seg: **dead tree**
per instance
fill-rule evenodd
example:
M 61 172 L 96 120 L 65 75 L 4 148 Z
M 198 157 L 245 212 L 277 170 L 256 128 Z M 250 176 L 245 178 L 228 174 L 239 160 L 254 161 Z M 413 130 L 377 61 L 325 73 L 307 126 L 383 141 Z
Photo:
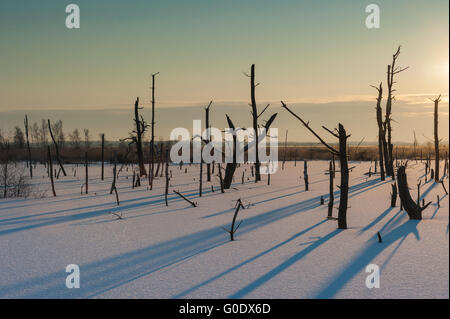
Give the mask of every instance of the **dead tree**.
M 305 191 L 308 191 L 309 189 L 309 182 L 308 171 L 307 160 L 304 160 L 304 177 L 305 187 Z
M 236 156 L 237 148 L 237 131 L 243 128 L 236 128 L 231 119 L 227 114 L 226 116 L 229 128 L 232 130 L 233 144 L 233 159 L 232 163 L 227 163 L 225 170 L 225 175 L 223 183 L 224 185 L 224 189 L 229 189 L 231 186 L 234 174 L 237 167 L 237 160 Z M 266 135 L 278 113 L 274 113 L 264 125 L 264 132 Z M 250 143 L 244 146 L 243 153 L 247 152 L 252 145 L 256 145 L 256 139 Z M 253 166 L 251 166 L 252 172 L 253 177 Z M 256 172 L 256 165 L 255 170 Z
M 10 146 L 9 142 L 6 142 L 6 149 L 4 162 L 3 169 L 3 175 L 4 179 L 3 181 L 4 191 L 3 198 L 6 198 L 8 195 L 8 172 L 9 156 Z
M 153 188 L 154 170 L 154 147 L 155 149 L 154 140 L 155 116 L 155 77 L 160 73 L 158 72 L 153 74 L 152 75 L 152 102 L 151 100 L 152 105 L 152 109 L 151 130 L 150 151 L 151 162 L 149 170 L 150 170 L 149 174 L 149 178 L 150 190 L 154 189 Z
M 438 127 L 438 107 L 439 103 L 441 100 L 441 95 L 439 95 L 439 97 L 433 100 L 434 104 L 434 136 L 435 156 L 435 163 L 434 178 L 435 182 L 439 182 L 439 165 L 440 159 L 439 152 L 439 148 Z
M 255 170 L 255 182 L 261 181 L 260 172 L 260 165 L 258 148 L 259 144 L 258 123 L 258 118 L 266 111 L 269 106 L 268 104 L 260 113 L 258 113 L 257 106 L 256 102 L 255 89 L 260 83 L 255 83 L 255 64 L 251 64 L 251 74 L 249 75 L 245 74 L 250 78 L 251 104 L 250 103 L 251 111 L 253 128 L 255 136 L 255 166 L 254 164 Z
M 188 199 L 183 195 L 179 192 L 174 190 L 172 191 L 179 196 L 190 204 L 194 207 L 197 207 L 197 203 L 193 202 Z
M 395 207 L 396 206 L 397 196 L 397 187 L 395 182 L 390 186 L 392 187 L 391 200 L 391 207 Z
M 386 133 L 383 127 L 382 110 L 381 104 L 382 98 L 382 83 L 380 83 L 378 87 L 373 86 L 378 92 L 377 102 L 376 107 L 376 114 L 378 129 L 378 150 L 380 165 L 380 170 L 381 180 L 384 181 L 385 179 L 385 173 L 384 160 L 383 156 L 387 150 L 386 143 Z
M 242 203 L 241 199 L 238 199 L 236 203 L 235 211 L 230 229 L 230 230 L 223 228 L 226 231 L 230 234 L 230 241 L 234 241 L 234 235 L 239 227 L 241 225 L 242 221 L 235 227 L 236 219 L 240 208 L 245 209 L 244 205 Z
M 104 134 L 105 133 L 101 134 L 101 145 L 102 149 L 101 154 L 101 179 L 103 182 L 104 178 L 104 149 L 105 145 Z
M 395 65 L 400 54 L 401 45 L 397 50 L 393 55 L 392 62 L 387 68 L 387 80 L 388 94 L 386 102 L 386 109 L 384 125 L 384 130 L 387 135 L 387 147 L 388 155 L 385 159 L 386 170 L 386 174 L 394 178 L 393 159 L 392 129 L 392 124 L 391 126 L 392 118 L 392 102 L 395 98 L 394 95 L 395 89 L 393 89 L 393 85 L 397 82 L 394 81 L 394 76 L 399 73 L 405 71 L 409 67 L 402 68 Z
M 330 161 L 329 166 L 329 194 L 328 213 L 328 217 L 332 217 L 332 214 L 334 202 L 334 169 L 332 163 L 332 161 Z
M 207 131 L 206 137 L 207 143 L 210 143 L 211 141 L 210 122 L 209 113 L 212 102 L 211 100 L 209 104 L 205 109 L 205 117 L 206 133 Z M 211 182 L 211 164 L 209 163 L 207 163 L 207 182 Z
M 139 173 L 140 176 L 146 176 L 147 174 L 144 164 L 144 160 L 142 144 L 142 139 L 145 132 L 149 125 L 145 121 L 143 117 L 139 114 L 139 110 L 143 108 L 139 106 L 139 97 L 135 100 L 134 111 L 134 121 L 135 129 L 131 132 L 129 137 L 123 140 L 131 140 L 131 144 L 135 144 L 136 148 L 136 152 L 138 157 Z
M 169 154 L 169 150 L 167 147 L 166 152 L 166 156 L 165 177 L 166 182 L 165 187 L 165 203 L 167 207 L 168 205 L 168 196 L 169 182 L 170 180 L 168 172 L 168 162 Z
M 52 131 L 50 120 L 49 118 L 48 120 L 48 126 L 50 135 L 52 139 L 53 143 L 55 147 L 56 154 L 56 158 L 61 169 L 65 177 L 66 176 L 67 176 L 66 172 L 61 161 L 60 155 L 59 152 L 59 148 Z
M 47 157 L 48 156 L 49 174 L 50 179 L 51 181 L 51 185 L 54 198 L 55 196 L 56 198 L 55 186 L 54 188 L 53 170 L 52 161 L 50 149 L 50 146 L 47 146 L 48 153 Z
M 416 202 L 418 206 L 420 202 L 420 192 L 421 180 L 419 180 L 419 183 L 417 185 L 417 200 Z
M 349 172 L 347 154 L 347 140 L 350 135 L 347 134 L 343 125 L 340 122 L 338 126 L 337 132 L 330 130 L 323 126 L 325 130 L 335 137 L 339 139 L 339 150 L 337 150 L 328 144 L 309 126 L 309 122 L 306 122 L 296 114 L 287 107 L 285 103 L 281 100 L 282 107 L 286 109 L 289 113 L 299 120 L 315 137 L 327 148 L 330 153 L 334 155 L 339 156 L 341 172 L 341 177 L 340 186 L 337 187 L 340 189 L 340 201 L 338 213 L 338 229 L 347 229 L 347 217 L 346 219 L 348 202 L 349 178 Z
M 27 115 L 25 115 L 24 125 L 25 127 L 26 141 L 28 153 L 28 158 L 27 165 L 29 168 L 30 175 L 30 179 L 34 178 L 33 177 L 33 169 L 31 161 L 31 151 L 29 141 L 29 128 Z
M 89 153 L 85 152 L 85 194 L 88 194 L 88 154 Z
M 113 178 L 111 187 L 110 192 L 111 195 L 113 191 L 115 192 L 117 205 L 119 206 L 120 204 L 118 193 L 116 185 L 117 167 L 117 157 L 116 154 L 114 159 L 113 174 Z
M 220 182 L 221 192 L 222 193 L 224 193 L 224 182 L 222 176 L 221 165 L 220 163 L 216 164 L 218 165 L 218 174 Z
M 405 166 L 400 166 L 397 171 L 397 177 L 398 191 L 402 205 L 411 220 L 422 220 L 422 211 L 428 207 L 432 203 L 430 202 L 425 205 L 421 207 L 415 202 L 413 200 L 410 195 L 407 181 L 407 177 L 405 169 Z

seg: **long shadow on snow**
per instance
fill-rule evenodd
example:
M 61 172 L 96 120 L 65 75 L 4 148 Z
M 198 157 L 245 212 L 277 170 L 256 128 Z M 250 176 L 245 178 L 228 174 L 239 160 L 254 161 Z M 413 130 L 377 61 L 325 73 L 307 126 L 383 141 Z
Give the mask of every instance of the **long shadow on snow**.
M 342 271 L 332 276 L 331 282 L 323 287 L 313 298 L 333 298 L 348 282 L 365 268 L 372 260 L 386 249 L 396 242 L 399 241 L 397 246 L 382 266 L 384 269 L 385 264 L 390 260 L 399 247 L 407 237 L 412 233 L 419 241 L 420 237 L 417 226 L 420 221 L 409 220 L 383 235 L 383 244 L 378 243 L 378 242 L 374 236 L 366 246 L 362 248 L 357 256 L 352 259 Z
M 80 265 L 83 281 L 82 289 L 66 289 L 65 284 L 66 274 L 64 270 L 18 283 L 11 284 L 0 287 L 0 297 L 53 298 L 93 297 L 104 292 L 150 274 L 154 272 L 192 257 L 196 255 L 210 250 L 228 242 L 222 229 L 218 226 L 192 234 L 166 241 L 140 249 L 110 257 L 84 265 Z M 305 212 L 320 206 L 320 195 L 313 198 L 254 216 L 244 220 L 238 232 L 242 235 L 261 227 L 301 212 Z M 335 231 L 308 247 L 306 252 L 339 232 Z M 371 181 L 362 185 L 355 185 L 353 191 L 376 184 L 376 181 Z M 91 212 L 90 214 L 98 215 L 98 212 Z M 229 226 L 225 224 L 221 227 Z

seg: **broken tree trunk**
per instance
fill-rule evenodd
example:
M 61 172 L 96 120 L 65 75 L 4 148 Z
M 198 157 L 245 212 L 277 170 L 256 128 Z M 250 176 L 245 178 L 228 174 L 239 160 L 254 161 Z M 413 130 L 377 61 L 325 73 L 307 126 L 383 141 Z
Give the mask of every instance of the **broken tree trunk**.
M 181 194 L 180 192 L 173 190 L 174 193 L 178 195 L 183 199 L 193 206 L 193 207 L 197 207 L 197 204 L 191 201 Z
M 235 228 L 236 219 L 240 208 L 245 209 L 244 205 L 242 203 L 241 199 L 238 199 L 236 203 L 236 209 L 233 218 L 230 230 L 226 230 L 230 235 L 230 241 L 233 241 L 234 239 L 234 235 L 237 230 L 242 222 L 242 220 Z
M 255 139 L 255 182 L 261 181 L 260 180 L 260 168 L 258 148 L 259 144 L 258 123 L 258 114 L 256 102 L 255 91 L 255 66 L 253 63 L 251 66 L 251 73 L 250 77 L 251 79 L 250 83 L 251 89 L 251 102 L 253 126 Z
M 439 148 L 438 127 L 438 107 L 440 100 L 440 96 L 434 100 L 434 136 L 435 156 L 435 163 L 434 178 L 435 182 L 439 182 L 439 163 L 440 159 L 439 152 Z
M 55 139 L 51 128 L 51 124 L 49 118 L 48 121 L 48 126 L 50 135 L 52 139 L 53 143 L 55 147 L 56 154 L 56 158 L 61 169 L 65 177 L 66 176 L 67 176 L 66 172 L 61 161 L 59 153 L 59 148 L 57 143 Z
M 154 140 L 155 116 L 155 76 L 160 73 L 158 72 L 154 74 L 152 74 L 152 109 L 151 130 L 150 150 L 150 154 L 151 160 L 150 159 L 149 178 L 150 190 L 154 189 L 153 188 L 154 170 L 154 159 L 155 161 L 154 152 L 154 147 L 155 149 Z
M 168 166 L 169 150 L 167 147 L 166 152 L 166 158 L 165 175 L 166 182 L 165 187 L 165 203 L 167 207 L 168 205 L 168 195 L 169 183 L 170 179 L 168 173 Z
M 332 214 L 334 202 L 334 185 L 333 187 L 334 181 L 334 173 L 333 168 L 332 161 L 330 161 L 329 166 L 329 194 L 328 213 L 328 217 L 332 217 Z
M 391 200 L 391 207 L 395 207 L 396 206 L 397 196 L 397 187 L 395 182 L 390 186 L 392 187 Z
M 101 154 L 101 179 L 103 182 L 104 178 L 104 147 L 105 145 L 104 134 L 105 133 L 101 134 L 101 145 L 102 149 Z
M 336 133 L 323 126 L 325 130 L 335 137 L 339 139 L 339 150 L 337 150 L 328 144 L 309 126 L 309 122 L 306 122 L 296 114 L 287 107 L 285 103 L 281 100 L 282 107 L 301 122 L 323 145 L 329 150 L 331 154 L 339 156 L 340 162 L 341 171 L 340 194 L 340 202 L 338 214 L 338 229 L 347 229 L 347 225 L 346 216 L 348 203 L 349 175 L 348 161 L 347 150 L 347 140 L 350 135 L 347 136 L 344 126 L 339 122 L 338 128 Z
M 305 191 L 308 191 L 309 189 L 309 184 L 308 171 L 307 160 L 304 160 L 304 177 L 305 187 Z
M 25 115 L 24 126 L 25 126 L 26 140 L 27 147 L 28 153 L 28 160 L 27 165 L 29 166 L 30 178 L 31 180 L 33 177 L 33 169 L 31 161 L 31 151 L 29 141 L 29 128 L 27 115 Z
M 56 198 L 55 186 L 54 188 L 53 171 L 52 161 L 51 157 L 50 146 L 47 146 L 48 150 L 48 156 L 49 170 L 49 174 L 51 182 L 52 190 L 54 198 L 55 196 Z
M 415 202 L 413 200 L 410 195 L 407 181 L 407 177 L 405 169 L 405 166 L 400 166 L 397 171 L 397 178 L 398 192 L 404 209 L 408 214 L 409 218 L 412 220 L 422 220 L 422 211 L 428 207 L 431 202 L 421 207 Z
M 135 103 L 134 110 L 134 114 L 135 118 L 134 119 L 136 128 L 135 132 L 136 136 L 132 138 L 135 143 L 136 147 L 136 151 L 138 156 L 139 172 L 140 176 L 144 176 L 147 175 L 146 170 L 144 165 L 144 161 L 142 145 L 142 137 L 144 132 L 146 128 L 146 125 L 142 117 L 139 116 L 139 109 L 141 109 L 139 106 L 139 98 L 137 98 Z
M 85 152 L 85 194 L 88 194 L 88 154 L 89 153 Z
M 212 102 L 211 100 L 209 104 L 205 109 L 205 117 L 206 124 L 205 122 L 207 133 L 206 137 L 207 143 L 210 143 L 211 141 L 210 126 L 209 117 L 209 113 Z M 207 163 L 207 182 L 211 182 L 211 164 L 209 163 Z
M 378 152 L 380 164 L 380 170 L 381 180 L 384 181 L 385 179 L 385 171 L 383 153 L 385 149 L 386 141 L 386 132 L 385 132 L 383 127 L 382 112 L 381 102 L 382 98 L 382 83 L 380 83 L 378 88 L 374 87 L 377 89 L 378 93 L 376 109 L 376 116 L 378 128 Z

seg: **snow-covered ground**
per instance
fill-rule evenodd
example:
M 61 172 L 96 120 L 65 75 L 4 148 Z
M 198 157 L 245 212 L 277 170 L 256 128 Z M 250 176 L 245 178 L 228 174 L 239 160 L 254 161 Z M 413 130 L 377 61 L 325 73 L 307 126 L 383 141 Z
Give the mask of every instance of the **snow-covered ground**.
M 204 182 L 203 197 L 198 197 L 198 165 L 187 166 L 187 173 L 173 165 L 168 208 L 164 202 L 164 178 L 157 178 L 153 191 L 148 190 L 148 182 L 144 179 L 140 188 L 131 189 L 131 167 L 121 172 L 117 184 L 121 204 L 117 207 L 114 195 L 109 194 L 113 166 L 107 165 L 105 169 L 106 181 L 100 181 L 100 165 L 89 166 L 89 195 L 80 195 L 81 186 L 84 182 L 84 167 L 66 166 L 68 175 L 56 181 L 57 197 L 53 197 L 44 167 L 38 165 L 33 182 L 36 195 L 47 189 L 45 198 L 12 199 L 0 200 L 0 298 L 277 298 L 449 298 L 449 216 L 448 199 L 440 184 L 422 181 L 421 194 L 432 203 L 424 212 L 422 221 L 409 221 L 406 213 L 390 206 L 391 181 L 380 182 L 379 176 L 366 177 L 370 162 L 354 162 L 349 165 L 355 167 L 351 173 L 347 230 L 338 230 L 336 221 L 326 219 L 328 198 L 328 161 L 310 161 L 309 166 L 310 191 L 304 192 L 303 162 L 289 162 L 284 169 L 271 176 L 271 185 L 267 186 L 267 176 L 259 183 L 254 183 L 247 165 L 245 183 L 241 185 L 242 167 L 237 170 L 234 188 L 221 194 L 217 177 L 213 177 L 212 183 Z M 243 220 L 233 243 L 222 227 L 228 228 L 233 217 L 235 202 L 240 197 L 247 208 L 240 211 L 237 220 Z M 424 173 L 424 164 L 410 161 L 407 171 L 412 197 L 416 199 L 416 185 Z M 81 288 L 66 288 L 67 264 L 77 264 L 80 268 Z M 365 282 L 369 263 L 380 266 L 380 288 L 367 289 Z M 173 192 L 178 190 L 199 205 L 195 209 Z M 441 197 L 440 209 L 435 203 L 437 194 Z M 339 192 L 336 188 L 336 208 L 339 202 Z M 378 244 L 377 231 L 384 241 Z M 326 205 L 319 205 L 322 194 Z M 111 213 L 122 215 L 121 220 Z M 338 173 L 334 184 L 339 184 Z M 448 190 L 448 178 L 444 182 Z

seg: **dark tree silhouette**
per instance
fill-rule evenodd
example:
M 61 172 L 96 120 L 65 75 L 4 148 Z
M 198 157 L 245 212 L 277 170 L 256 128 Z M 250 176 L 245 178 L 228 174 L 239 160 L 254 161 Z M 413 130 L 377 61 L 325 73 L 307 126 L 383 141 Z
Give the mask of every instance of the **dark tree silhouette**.
M 306 122 L 296 114 L 287 107 L 285 103 L 281 100 L 282 107 L 288 111 L 292 115 L 296 118 L 319 140 L 328 150 L 331 154 L 339 156 L 341 169 L 340 171 L 341 179 L 340 186 L 338 186 L 340 190 L 340 201 L 338 213 L 338 229 L 347 229 L 347 218 L 346 218 L 348 202 L 349 176 L 349 172 L 347 154 L 347 140 L 350 135 L 347 134 L 343 125 L 340 122 L 338 126 L 337 133 L 332 131 L 323 126 L 321 127 L 335 137 L 339 139 L 339 150 L 337 150 L 328 144 L 309 126 L 309 122 Z

